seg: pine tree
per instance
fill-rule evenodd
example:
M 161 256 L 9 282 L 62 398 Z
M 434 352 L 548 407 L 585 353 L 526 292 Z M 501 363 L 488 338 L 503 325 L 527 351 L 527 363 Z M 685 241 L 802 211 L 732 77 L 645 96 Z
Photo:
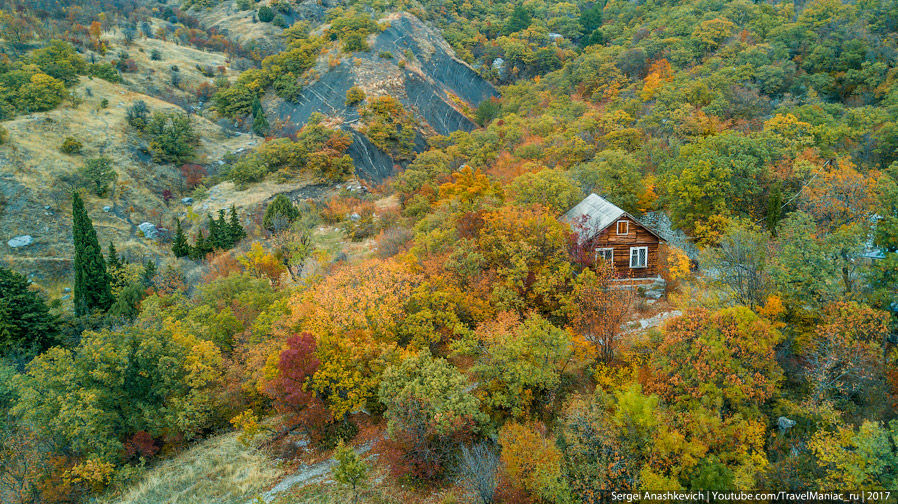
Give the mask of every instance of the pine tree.
M 157 271 L 156 263 L 152 260 L 148 259 L 144 265 L 144 271 L 142 275 L 142 280 L 145 287 L 149 287 L 152 283 Z M 185 246 L 189 253 L 189 245 L 186 244 L 186 238 L 185 240 Z
M 121 262 L 116 250 L 113 242 L 111 240 L 108 245 L 107 258 L 107 271 L 117 269 L 121 267 Z
M 216 244 L 220 241 L 220 233 L 218 223 L 215 218 L 212 217 L 211 214 L 207 214 L 207 226 L 209 231 L 208 238 L 208 244 L 211 248 L 215 248 Z
M 227 222 L 224 209 L 219 209 L 218 217 L 214 222 L 214 233 L 210 233 L 212 245 L 215 249 L 224 250 L 231 248 L 229 227 Z
M 83 201 L 76 191 L 73 196 L 73 236 L 75 248 L 74 263 L 75 280 L 74 285 L 74 300 L 76 315 L 81 316 L 86 315 L 95 310 L 107 310 L 113 301 L 110 286 L 110 279 L 106 269 L 106 264 L 92 222 L 84 208 Z
M 233 204 L 230 210 L 230 217 L 228 226 L 230 234 L 231 247 L 233 247 L 247 236 L 246 232 L 240 223 L 235 206 Z
M 48 348 L 53 342 L 56 332 L 56 318 L 49 313 L 49 309 L 42 298 L 36 293 L 29 289 L 30 283 L 26 277 L 6 268 L 0 267 L 0 353 L 16 348 L 23 348 L 27 350 L 42 350 Z
M 181 222 L 178 220 L 176 223 L 176 230 L 174 239 L 172 245 L 172 252 L 177 257 L 183 257 L 190 254 L 190 247 L 188 243 L 187 238 L 182 228 Z
M 194 246 L 190 248 L 189 254 L 190 258 L 196 260 L 200 260 L 204 259 L 207 253 L 211 251 L 208 241 L 206 239 L 205 234 L 201 229 L 197 234 L 194 241 Z

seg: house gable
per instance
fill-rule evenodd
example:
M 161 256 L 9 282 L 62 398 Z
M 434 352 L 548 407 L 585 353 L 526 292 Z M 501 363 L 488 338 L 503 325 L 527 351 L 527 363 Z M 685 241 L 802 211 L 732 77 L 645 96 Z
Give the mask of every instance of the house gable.
M 594 251 L 597 258 L 610 259 L 615 269 L 633 277 L 650 277 L 658 274 L 658 249 L 662 239 L 654 232 L 631 215 L 595 194 L 591 195 L 564 215 L 563 220 L 567 221 L 578 234 L 585 249 Z

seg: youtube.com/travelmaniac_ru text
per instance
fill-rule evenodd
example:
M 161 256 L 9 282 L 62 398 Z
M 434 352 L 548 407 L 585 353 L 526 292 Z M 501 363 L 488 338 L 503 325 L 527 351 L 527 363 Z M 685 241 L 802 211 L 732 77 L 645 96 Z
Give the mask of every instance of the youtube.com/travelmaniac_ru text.
M 697 490 L 697 491 L 634 492 L 624 492 L 610 491 L 601 502 L 648 502 L 671 503 L 677 502 L 690 503 L 706 502 L 711 503 L 727 503 L 731 502 L 754 503 L 771 503 L 775 502 L 788 503 L 885 503 L 897 502 L 898 492 L 881 490 L 875 491 L 818 491 L 790 492 L 784 491 L 772 492 L 718 491 Z

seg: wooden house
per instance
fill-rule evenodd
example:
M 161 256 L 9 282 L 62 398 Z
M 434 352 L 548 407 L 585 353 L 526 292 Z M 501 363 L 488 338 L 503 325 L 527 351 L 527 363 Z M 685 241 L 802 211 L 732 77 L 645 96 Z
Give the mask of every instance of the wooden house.
M 634 217 L 605 199 L 595 194 L 591 194 L 564 215 L 563 220 L 569 223 L 579 235 L 580 242 L 584 249 L 594 251 L 596 260 L 600 259 L 611 263 L 620 276 L 638 279 L 655 277 L 659 275 L 659 244 L 664 241 L 654 232 Z

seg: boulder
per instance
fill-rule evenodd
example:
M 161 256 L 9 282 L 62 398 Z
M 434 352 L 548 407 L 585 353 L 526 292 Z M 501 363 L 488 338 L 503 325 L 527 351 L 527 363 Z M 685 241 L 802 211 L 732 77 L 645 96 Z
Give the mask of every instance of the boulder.
M 138 227 L 145 237 L 149 239 L 157 239 L 159 236 L 159 232 L 155 225 L 151 223 L 147 222 L 142 222 Z
M 8 245 L 12 248 L 19 248 L 27 246 L 33 243 L 33 238 L 29 235 L 21 235 L 13 238 L 8 241 Z
M 650 289 L 643 292 L 643 296 L 648 299 L 654 300 L 658 300 L 662 297 L 664 293 L 664 289 Z
M 105 206 L 104 205 L 103 210 L 104 212 L 109 213 L 111 210 L 112 209 L 111 206 L 107 206 L 109 205 Z
M 187 205 L 192 205 L 194 201 L 193 198 L 189 197 L 185 197 L 181 199 L 181 203 Z
M 787 418 L 787 417 L 782 416 L 777 419 L 777 424 L 781 433 L 783 434 L 793 427 L 796 423 L 795 421 Z
M 360 220 L 361 218 L 361 216 L 357 213 L 352 213 L 349 217 L 349 218 L 351 221 L 356 222 Z

